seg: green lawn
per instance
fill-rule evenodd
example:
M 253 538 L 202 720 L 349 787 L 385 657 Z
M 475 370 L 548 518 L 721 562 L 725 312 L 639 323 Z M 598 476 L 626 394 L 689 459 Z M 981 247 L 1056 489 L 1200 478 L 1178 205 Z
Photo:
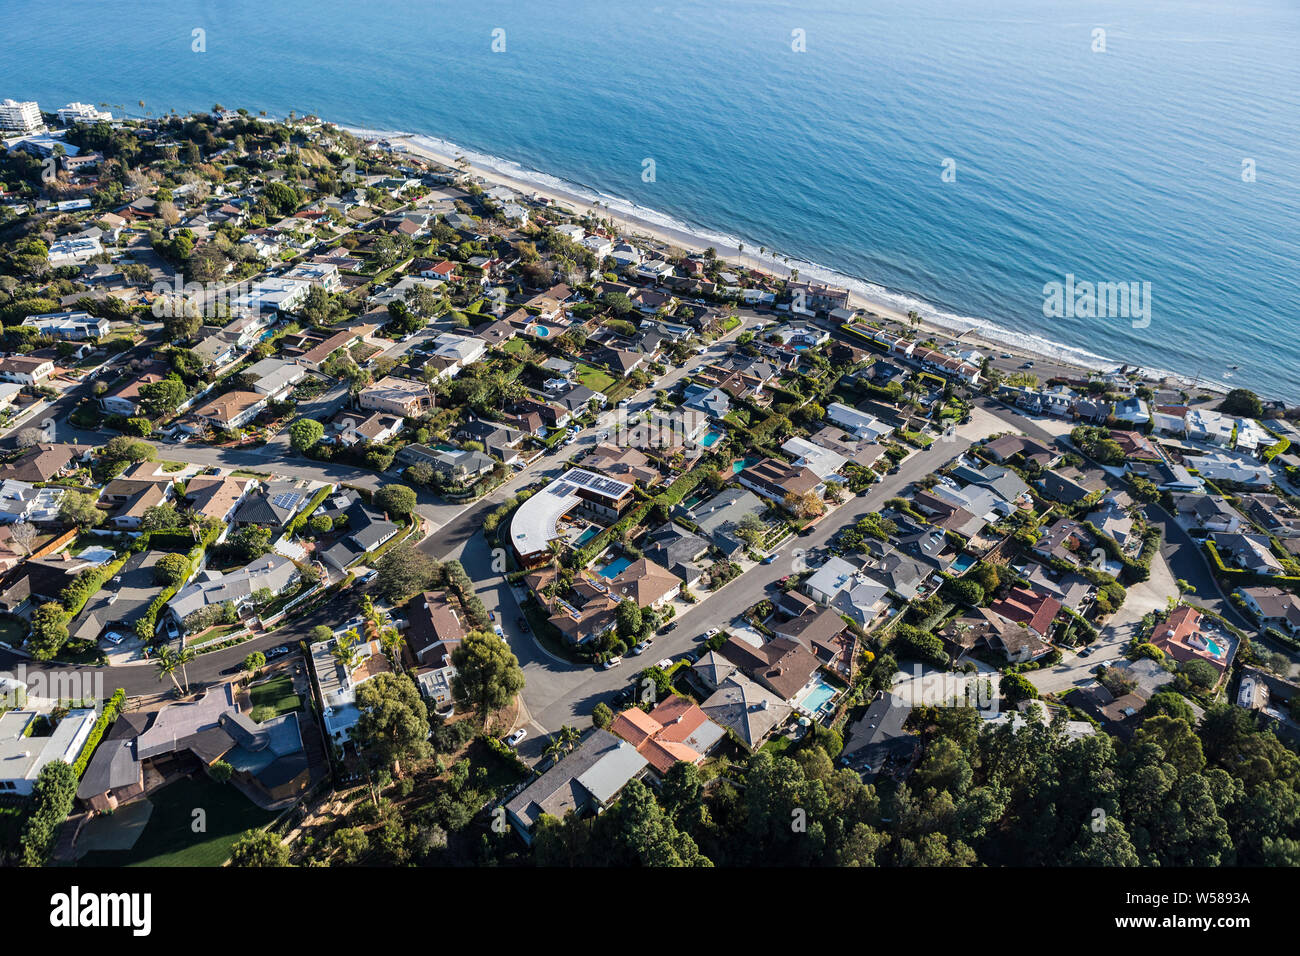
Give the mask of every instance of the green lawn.
M 152 796 L 153 814 L 135 846 L 130 851 L 97 851 L 87 854 L 78 864 L 87 867 L 150 866 L 194 866 L 217 867 L 224 863 L 233 844 L 245 831 L 268 824 L 277 814 L 261 810 L 233 786 L 215 783 L 205 776 L 177 781 Z M 195 809 L 203 809 L 204 832 L 194 833 Z
M 253 705 L 250 716 L 256 722 L 262 722 L 298 710 L 302 705 L 302 700 L 294 691 L 292 679 L 287 675 L 281 675 L 263 683 L 250 687 L 250 696 Z
M 577 368 L 577 377 L 582 384 L 595 391 L 607 394 L 610 387 L 614 385 L 616 380 L 606 372 L 581 363 Z
M 10 615 L 0 617 L 0 641 L 13 647 L 20 646 L 28 631 L 28 625 L 23 619 Z

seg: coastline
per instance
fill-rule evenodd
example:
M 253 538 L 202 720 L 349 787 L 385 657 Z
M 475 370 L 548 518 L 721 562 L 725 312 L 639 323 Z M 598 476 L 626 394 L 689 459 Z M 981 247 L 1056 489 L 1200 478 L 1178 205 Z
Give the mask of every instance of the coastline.
M 1035 363 L 1034 373 L 1044 380 L 1056 374 L 1074 374 L 1107 371 L 1126 365 L 1140 370 L 1144 380 L 1205 393 L 1225 394 L 1232 386 L 1224 382 L 1197 381 L 1177 372 L 1136 365 L 1123 359 L 1109 358 L 1048 340 L 1044 337 L 1014 332 L 986 320 L 947 314 L 916 297 L 898 293 L 820 265 L 771 251 L 759 255 L 735 237 L 696 228 L 618 197 L 583 195 L 583 187 L 498 157 L 481 154 L 425 134 L 344 126 L 340 127 L 361 139 L 386 140 L 395 147 L 449 168 L 464 168 L 469 174 L 528 196 L 540 196 L 582 215 L 589 214 L 614 221 L 624 234 L 694 253 L 713 247 L 720 258 L 785 279 L 796 269 L 801 277 L 849 289 L 850 305 L 876 317 L 909 327 L 908 311 L 914 309 L 920 317 L 919 329 L 938 338 L 957 339 L 995 359 L 1004 354 Z

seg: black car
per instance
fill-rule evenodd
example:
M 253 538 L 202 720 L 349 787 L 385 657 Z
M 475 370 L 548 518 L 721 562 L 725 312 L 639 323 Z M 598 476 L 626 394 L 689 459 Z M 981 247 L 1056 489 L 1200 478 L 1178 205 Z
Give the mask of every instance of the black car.
M 674 630 L 678 627 L 678 622 L 674 621 L 668 624 L 662 628 L 662 632 L 666 633 L 670 632 Z
M 520 629 L 525 632 L 529 632 L 530 628 L 526 618 L 520 616 L 517 620 L 517 624 Z

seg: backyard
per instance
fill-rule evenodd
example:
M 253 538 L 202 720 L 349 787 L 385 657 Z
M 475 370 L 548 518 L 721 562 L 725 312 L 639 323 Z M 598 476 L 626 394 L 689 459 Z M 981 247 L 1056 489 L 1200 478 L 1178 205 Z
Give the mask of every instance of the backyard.
M 132 849 L 91 851 L 79 860 L 79 866 L 195 866 L 216 867 L 224 863 L 234 842 L 247 830 L 268 824 L 276 815 L 259 808 L 230 784 L 219 784 L 205 777 L 180 779 L 152 796 L 153 812 Z M 202 830 L 196 833 L 195 808 L 203 809 Z M 101 818 L 104 825 L 111 825 L 111 818 Z
M 295 691 L 292 679 L 288 674 L 282 674 L 263 682 L 250 687 L 249 692 L 252 705 L 251 718 L 258 723 L 298 710 L 302 705 L 302 701 Z

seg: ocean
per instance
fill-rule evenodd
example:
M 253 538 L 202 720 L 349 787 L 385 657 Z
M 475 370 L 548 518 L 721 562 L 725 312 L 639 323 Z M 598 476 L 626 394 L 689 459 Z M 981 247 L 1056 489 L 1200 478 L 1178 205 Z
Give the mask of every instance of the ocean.
M 216 103 L 279 115 L 311 112 L 347 126 L 419 133 L 488 163 L 726 245 L 777 252 L 804 275 L 830 279 L 947 325 L 1101 368 L 1127 362 L 1300 403 L 1300 8 L 1289 0 L 1244 3 L 1078 0 L 780 2 L 776 0 L 497 0 L 360 3 L 343 0 L 116 0 L 5 0 L 0 6 L 0 97 L 38 100 L 47 111 L 74 100 L 112 104 L 134 115 L 210 108 Z M 1099 296 L 1100 316 L 1083 307 L 1045 315 L 1046 287 L 1066 279 L 1146 290 L 1141 315 Z

